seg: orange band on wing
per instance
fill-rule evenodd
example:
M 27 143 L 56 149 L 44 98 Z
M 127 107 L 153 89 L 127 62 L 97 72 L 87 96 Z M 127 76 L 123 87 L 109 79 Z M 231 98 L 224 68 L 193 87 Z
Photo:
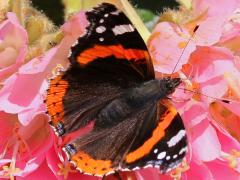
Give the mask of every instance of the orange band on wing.
M 96 45 L 92 48 L 84 51 L 77 57 L 77 60 L 80 64 L 85 65 L 98 58 L 103 58 L 111 56 L 114 56 L 119 59 L 136 60 L 144 59 L 148 59 L 150 58 L 146 50 L 132 49 L 126 49 L 121 45 L 116 45 L 106 46 Z
M 151 151 L 154 145 L 155 145 L 164 137 L 165 133 L 165 131 L 167 128 L 169 126 L 176 115 L 177 113 L 176 109 L 172 108 L 171 108 L 167 110 L 160 120 L 158 124 L 158 125 L 153 132 L 152 136 L 141 146 L 137 149 L 132 152 L 129 153 L 126 157 L 126 161 L 127 163 L 131 163 L 143 157 Z
M 76 163 L 77 169 L 83 172 L 84 173 L 89 173 L 87 174 L 102 176 L 108 173 L 113 171 L 113 168 L 111 168 L 112 164 L 110 160 L 96 160 L 92 158 L 92 157 L 85 153 L 81 151 L 78 152 L 78 153 L 72 156 L 71 160 Z
M 51 121 L 52 121 L 55 126 L 58 122 L 63 120 L 64 113 L 63 108 L 63 97 L 65 96 L 68 86 L 68 82 L 64 80 L 62 80 L 62 75 L 60 75 L 53 79 L 51 80 L 49 89 L 48 90 L 46 101 L 47 109 L 48 113 L 51 117 Z

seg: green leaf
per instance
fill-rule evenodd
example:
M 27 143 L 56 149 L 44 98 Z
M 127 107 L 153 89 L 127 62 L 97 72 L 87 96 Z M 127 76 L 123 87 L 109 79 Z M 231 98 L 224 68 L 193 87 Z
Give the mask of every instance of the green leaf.
M 146 9 L 137 9 L 137 12 L 142 20 L 143 20 L 144 23 L 151 21 L 155 18 L 156 15 L 151 11 Z

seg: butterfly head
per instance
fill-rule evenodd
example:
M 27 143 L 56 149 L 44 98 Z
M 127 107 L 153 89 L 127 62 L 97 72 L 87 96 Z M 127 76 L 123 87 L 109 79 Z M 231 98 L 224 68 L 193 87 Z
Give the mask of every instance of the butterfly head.
M 167 95 L 172 94 L 175 90 L 176 87 L 182 82 L 180 78 L 176 78 L 166 77 L 162 79 L 161 80 L 161 84 L 166 88 L 164 88 L 165 90 Z

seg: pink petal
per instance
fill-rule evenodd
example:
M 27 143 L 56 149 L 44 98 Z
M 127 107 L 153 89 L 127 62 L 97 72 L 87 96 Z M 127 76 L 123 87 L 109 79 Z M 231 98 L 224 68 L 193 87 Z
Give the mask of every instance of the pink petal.
M 219 129 L 222 133 L 227 133 L 233 137 L 240 141 L 240 128 L 239 130 L 240 124 L 240 116 L 238 116 L 235 114 L 231 112 L 231 110 L 226 109 L 223 105 L 224 103 L 221 104 L 221 103 L 216 102 L 209 105 L 209 111 L 213 119 L 212 121 Z
M 48 166 L 55 175 L 56 177 L 57 175 L 57 173 L 59 170 L 58 164 L 61 163 L 61 162 L 53 145 L 50 150 L 47 152 L 46 157 L 46 161 L 48 165 Z
M 44 155 L 41 155 L 29 160 L 30 161 L 25 162 L 23 161 L 19 161 L 16 163 L 16 167 L 17 167 L 22 170 L 20 172 L 15 174 L 15 176 L 25 177 L 26 176 L 37 170 L 37 168 L 41 165 L 44 160 Z
M 38 156 L 38 155 L 46 153 L 52 146 L 53 142 L 53 134 L 51 130 L 50 129 L 48 122 L 48 116 L 44 114 L 40 114 L 34 117 L 34 118 L 29 125 L 24 128 L 21 133 L 24 138 L 27 139 L 27 144 L 28 142 L 29 147 L 31 147 L 31 155 L 34 156 Z
M 206 164 L 208 168 L 211 172 L 214 178 L 214 179 L 219 180 L 224 180 L 228 179 L 235 180 L 240 179 L 240 175 L 239 172 L 236 171 L 227 166 L 226 163 L 219 161 L 221 160 L 216 160 L 214 161 L 204 163 Z
M 184 104 L 186 105 L 182 107 L 184 108 L 180 110 L 184 112 L 181 115 L 184 120 L 186 126 L 187 124 L 187 128 L 191 129 L 192 128 L 202 122 L 207 117 L 207 113 L 206 109 L 205 104 L 201 103 L 191 103 L 190 101 L 190 108 L 187 108 L 188 104 Z
M 213 180 L 213 178 L 211 172 L 207 167 L 206 165 L 200 162 L 194 161 L 193 161 L 189 164 L 190 168 L 190 169 L 184 173 L 182 179 L 185 180 L 194 179 L 199 180 L 197 179 L 202 180 L 211 180 L 209 179 Z
M 218 42 L 220 39 L 223 32 L 223 24 L 225 23 L 225 19 L 221 18 L 217 17 L 219 16 L 215 16 L 213 17 L 209 17 L 207 18 L 203 21 L 198 24 L 199 26 L 193 38 L 197 45 L 204 46 L 209 46 L 214 44 Z
M 66 35 L 72 36 L 74 39 L 84 32 L 86 27 L 87 27 L 89 23 L 87 19 L 84 11 L 82 11 L 77 14 L 73 16 L 61 27 L 63 31 L 64 31 Z
M 0 52 L 1 61 L 1 65 L 2 69 L 0 71 L 0 80 L 3 80 L 13 73 L 17 71 L 20 66 L 24 63 L 24 60 L 27 53 L 27 45 L 28 41 L 27 34 L 26 30 L 22 27 L 20 25 L 15 14 L 10 12 L 6 14 L 8 19 L 1 23 L 0 27 L 0 31 L 1 49 L 4 49 L 4 51 Z M 11 54 L 10 52 L 11 49 Z
M 147 169 L 143 169 L 141 170 L 135 171 L 137 179 L 138 180 L 150 179 L 153 180 L 163 179 L 166 180 L 170 178 L 167 175 L 165 178 L 161 177 L 160 179 L 160 174 L 158 169 L 154 168 L 145 168 Z
M 149 40 L 148 45 L 149 51 L 153 60 L 155 71 L 164 73 L 171 74 L 178 60 L 179 60 L 179 64 L 177 66 L 175 71 L 181 70 L 181 66 L 187 62 L 191 52 L 192 52 L 196 49 L 195 45 L 191 40 L 184 51 L 183 55 L 182 53 L 184 48 L 189 39 L 190 38 L 188 33 L 185 29 L 181 28 L 180 28 L 176 25 L 172 23 L 163 22 L 158 24 L 154 30 L 152 35 Z M 181 57 L 180 61 L 179 59 Z
M 36 180 L 40 178 L 41 179 L 57 180 L 57 177 L 55 177 L 51 170 L 49 168 L 45 160 L 41 165 L 41 166 L 36 169 L 38 170 L 36 170 L 32 173 L 27 176 L 23 177 L 16 177 L 16 180 L 31 180 L 35 179 Z
M 240 117 L 240 102 L 231 102 L 231 101 L 230 99 L 230 103 L 224 103 L 220 101 L 219 103 L 221 103 L 221 104 L 232 112 L 234 113 Z
M 201 83 L 205 81 L 216 77 L 220 75 L 222 75 L 227 71 L 231 71 L 235 69 L 232 62 L 233 58 L 232 52 L 225 48 L 213 47 L 199 47 L 193 54 L 192 52 L 191 58 L 189 63 L 192 64 L 196 64 L 198 65 L 193 67 L 194 74 L 196 74 L 197 82 Z M 226 64 L 226 69 L 225 67 Z
M 239 43 L 240 37 L 240 24 L 236 22 L 229 21 L 228 23 L 224 25 L 224 30 L 221 39 L 218 44 L 221 46 L 227 47 L 228 48 L 234 51 L 239 51 L 240 47 L 238 41 Z
M 192 143 L 193 153 L 199 160 L 206 161 L 211 161 L 219 157 L 221 150 L 221 145 L 218 139 L 216 132 L 212 126 L 208 123 L 208 120 L 205 120 L 193 128 L 192 133 Z
M 219 126 L 216 126 L 217 130 L 218 128 L 217 133 L 218 139 L 220 140 L 221 144 L 221 150 L 227 153 L 229 153 L 234 149 L 240 151 L 240 143 L 228 133 L 220 128 Z
M 221 0 L 221 2 L 220 4 L 218 0 L 207 0 L 209 1 L 201 0 L 194 0 L 192 3 L 193 9 L 195 13 L 195 14 L 199 14 L 199 12 L 202 12 L 207 11 L 208 16 L 217 16 L 220 18 L 224 18 L 231 14 L 236 9 L 240 6 L 240 2 L 237 0 Z
M 201 83 L 200 90 L 201 88 L 201 93 L 210 97 L 202 96 L 207 104 L 207 105 L 212 102 L 217 100 L 217 98 L 219 98 L 221 99 L 226 93 L 228 89 L 228 85 L 226 81 L 224 81 L 222 77 L 218 77 L 207 81 L 203 83 Z

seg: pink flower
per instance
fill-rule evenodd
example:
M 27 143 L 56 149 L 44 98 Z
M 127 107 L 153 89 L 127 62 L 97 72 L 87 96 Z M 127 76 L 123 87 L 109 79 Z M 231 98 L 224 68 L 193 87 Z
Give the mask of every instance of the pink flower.
M 13 13 L 9 12 L 8 14 L 7 12 L 7 18 L 5 21 L 1 22 L 0 29 L 0 60 L 1 58 L 0 65 L 0 81 L 2 81 L 10 75 L 18 70 L 19 67 L 24 63 L 25 57 L 27 53 L 27 45 L 28 41 L 27 34 L 26 30 L 21 26 L 17 19 L 16 15 Z
M 196 14 L 206 11 L 208 16 L 221 16 L 221 18 L 225 16 L 231 15 L 236 9 L 240 7 L 240 3 L 239 0 L 221 0 L 221 3 L 218 2 L 220 1 L 214 0 L 205 1 L 203 0 L 195 0 L 193 1 L 192 2 L 193 12 Z
M 17 63 L 18 66 L 14 66 L 14 70 L 12 75 L 4 81 L 2 89 L 0 91 L 0 119 L 1 127 L 4 127 L 4 131 L 1 131 L 3 137 L 0 141 L 1 154 L 0 173 L 1 177 L 10 177 L 12 180 L 14 176 L 32 178 L 39 174 L 38 171 L 45 171 L 51 176 L 55 175 L 52 173 L 48 173 L 53 169 L 49 169 L 44 165 L 41 164 L 47 162 L 46 155 L 52 148 L 54 136 L 47 122 L 49 117 L 45 114 L 46 108 L 43 102 L 46 90 L 48 87 L 48 78 L 52 77 L 52 72 L 56 73 L 59 68 L 67 67 L 68 62 L 67 58 L 70 47 L 83 32 L 87 24 L 84 12 L 77 15 L 72 17 L 63 27 L 64 37 L 59 45 L 51 49 L 42 56 L 34 58 L 27 63 L 23 64 L 25 56 L 21 56 L 21 63 Z M 19 34 L 17 28 L 13 31 L 5 29 L 2 35 L 2 44 L 7 44 L 10 36 L 14 37 L 14 32 L 19 36 L 15 39 L 17 47 L 21 45 L 16 39 L 27 39 L 26 35 Z M 7 20 L 1 24 L 4 28 L 6 23 L 8 28 L 12 27 L 11 21 Z M 15 18 L 13 22 L 21 29 L 21 27 Z M 16 17 L 13 13 L 9 13 L 11 18 Z M 18 56 L 14 56 L 13 60 L 18 61 Z M 59 175 L 55 174 L 56 179 Z
M 0 177 L 5 178 L 13 178 L 13 176 L 21 176 L 23 177 L 28 174 L 37 169 L 40 164 L 44 161 L 45 154 L 52 145 L 52 133 L 47 122 L 48 118 L 45 114 L 35 116 L 31 122 L 31 123 L 26 126 L 21 125 L 18 119 L 16 114 L 11 114 L 0 111 L 0 124 L 1 128 L 0 137 L 1 135 L 0 144 Z

